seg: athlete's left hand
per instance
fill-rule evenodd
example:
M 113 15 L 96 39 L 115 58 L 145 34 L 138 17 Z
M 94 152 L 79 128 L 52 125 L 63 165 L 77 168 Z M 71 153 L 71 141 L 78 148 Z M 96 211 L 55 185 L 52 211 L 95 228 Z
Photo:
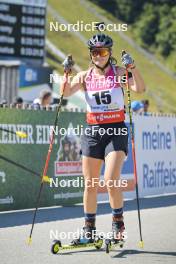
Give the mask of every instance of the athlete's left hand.
M 72 55 L 68 55 L 65 59 L 62 64 L 64 68 L 64 71 L 68 73 L 71 73 L 72 69 L 74 65 L 74 62 L 72 58 Z
M 122 64 L 127 68 L 131 69 L 135 68 L 134 61 L 133 59 L 129 54 L 125 53 L 122 55 Z

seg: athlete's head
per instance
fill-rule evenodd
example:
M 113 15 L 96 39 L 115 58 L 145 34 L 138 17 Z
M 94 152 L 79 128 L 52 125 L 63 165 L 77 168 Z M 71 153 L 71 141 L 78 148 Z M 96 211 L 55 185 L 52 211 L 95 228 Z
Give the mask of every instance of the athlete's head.
M 101 69 L 104 69 L 109 63 L 112 52 L 111 50 L 113 45 L 113 41 L 109 36 L 104 34 L 98 33 L 89 39 L 87 43 L 90 51 L 90 56 L 92 61 L 94 65 Z
M 90 38 L 87 43 L 90 50 L 96 48 L 112 48 L 113 44 L 113 40 L 109 36 L 104 34 L 99 33 L 95 35 Z

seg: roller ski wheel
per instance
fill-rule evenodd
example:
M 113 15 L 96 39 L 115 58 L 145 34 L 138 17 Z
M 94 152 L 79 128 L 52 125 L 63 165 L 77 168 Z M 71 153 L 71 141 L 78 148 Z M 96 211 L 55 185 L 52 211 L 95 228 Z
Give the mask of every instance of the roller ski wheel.
M 108 255 L 111 249 L 112 250 L 118 247 L 123 248 L 124 244 L 124 240 L 107 239 L 105 241 L 105 250 Z
M 103 238 L 101 237 L 96 237 L 94 243 L 96 249 L 98 250 L 102 248 L 103 242 Z
M 107 254 L 109 254 L 111 247 L 111 240 L 110 239 L 106 239 L 105 242 L 105 250 Z
M 62 241 L 56 240 L 55 240 L 51 248 L 51 252 L 54 254 L 57 254 L 62 247 L 61 242 Z

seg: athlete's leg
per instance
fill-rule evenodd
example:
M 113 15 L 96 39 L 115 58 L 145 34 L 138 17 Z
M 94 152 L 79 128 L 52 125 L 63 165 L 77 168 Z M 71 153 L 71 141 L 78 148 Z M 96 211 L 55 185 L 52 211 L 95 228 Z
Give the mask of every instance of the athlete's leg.
M 112 209 L 112 226 L 113 238 L 119 240 L 123 239 L 123 232 L 125 228 L 124 226 L 123 217 L 123 194 L 121 190 L 118 186 L 119 186 L 118 181 L 120 180 L 120 176 L 123 163 L 125 158 L 125 154 L 124 151 L 111 151 L 113 152 L 109 152 L 105 159 L 105 178 L 109 195 L 110 204 Z
M 83 232 L 84 242 L 93 242 L 95 237 L 96 231 L 95 222 L 96 218 L 97 200 L 97 192 L 99 177 L 103 160 L 90 157 L 83 155 L 82 156 L 82 167 L 85 183 L 84 195 L 83 199 L 84 205 L 85 220 L 85 224 L 83 228 Z M 80 236 L 78 239 L 74 239 L 71 243 L 73 245 L 80 243 L 81 239 Z M 86 238 L 87 240 L 84 239 Z
M 113 151 L 109 153 L 108 154 L 105 159 L 105 170 L 104 177 L 107 184 L 107 189 L 108 191 L 110 204 L 112 209 L 116 209 L 123 208 L 123 194 L 120 188 L 116 187 L 116 185 L 118 182 L 115 185 L 114 182 L 116 180 L 120 180 L 120 177 L 121 171 L 125 157 L 125 155 L 124 151 Z M 113 186 L 108 186 L 108 185 L 112 185 Z
M 94 214 L 96 213 L 97 205 L 97 191 L 99 178 L 101 170 L 101 168 L 103 160 L 85 156 L 84 155 L 82 159 L 82 163 L 83 173 L 85 182 L 84 199 L 83 197 L 84 207 L 84 212 L 88 214 Z

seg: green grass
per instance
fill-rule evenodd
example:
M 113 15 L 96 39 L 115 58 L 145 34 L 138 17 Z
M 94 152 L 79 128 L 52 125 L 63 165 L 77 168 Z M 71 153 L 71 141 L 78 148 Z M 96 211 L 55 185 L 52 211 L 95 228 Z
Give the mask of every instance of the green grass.
M 114 41 L 114 45 L 113 54 L 117 59 L 120 66 L 121 64 L 120 57 L 122 48 L 130 53 L 135 60 L 136 64 L 140 70 L 145 82 L 147 87 L 148 93 L 144 94 L 140 94 L 132 93 L 133 100 L 146 98 L 150 100 L 151 107 L 150 108 L 151 111 L 159 111 L 156 98 L 160 96 L 166 102 L 166 106 L 161 109 L 165 112 L 173 112 L 173 108 L 176 104 L 176 99 L 175 80 L 171 77 L 162 71 L 154 64 L 137 51 L 122 39 L 117 34 L 108 32 L 108 34 L 112 37 Z M 67 54 L 71 53 L 74 59 L 79 66 L 83 69 L 87 69 L 89 64 L 89 56 L 86 45 L 76 37 L 73 33 L 69 32 L 49 32 L 49 21 L 53 21 L 53 19 L 48 11 L 48 37 L 52 43 L 58 47 L 62 51 Z M 83 5 L 81 5 L 79 0 L 66 0 L 48 0 L 49 4 L 62 16 L 70 23 L 75 23 L 82 20 L 84 23 L 89 23 L 93 21 L 99 21 L 99 19 L 91 13 L 86 10 Z M 80 33 L 87 39 L 94 33 L 84 31 Z M 96 6 L 96 9 L 100 11 L 104 15 L 111 19 L 111 15 L 107 13 L 103 10 Z M 120 22 L 113 18 L 112 20 L 117 23 Z

